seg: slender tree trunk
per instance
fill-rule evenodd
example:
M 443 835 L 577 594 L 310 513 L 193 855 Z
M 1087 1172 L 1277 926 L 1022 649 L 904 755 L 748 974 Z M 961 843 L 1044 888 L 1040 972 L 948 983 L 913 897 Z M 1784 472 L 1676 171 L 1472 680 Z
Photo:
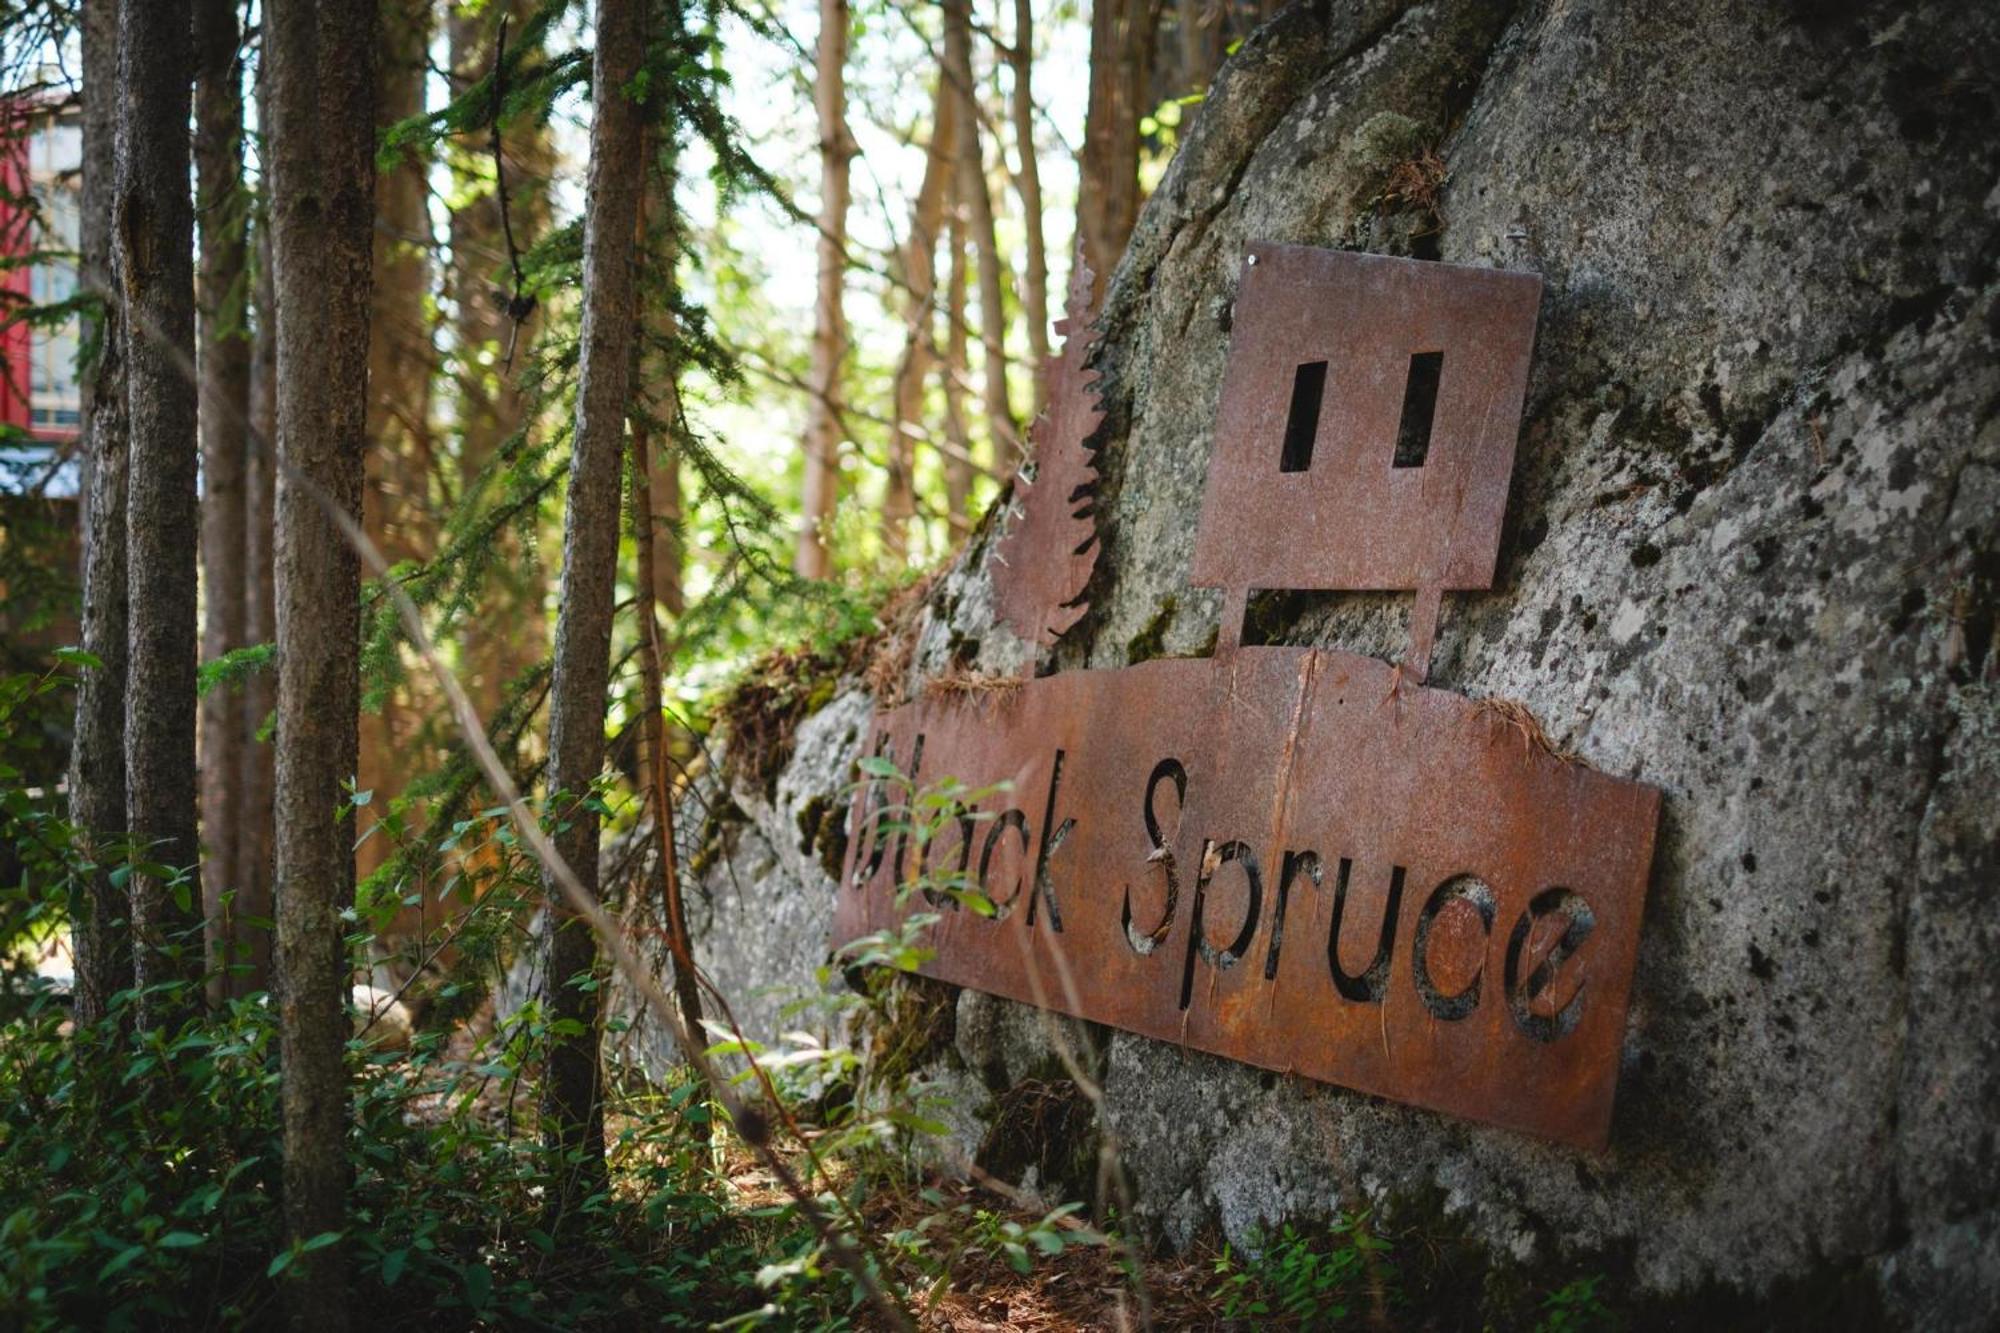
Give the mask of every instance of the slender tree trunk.
M 901 260 L 908 301 L 903 349 L 895 375 L 889 449 L 889 472 L 884 500 L 885 544 L 892 563 L 900 564 L 907 558 L 909 525 L 915 514 L 915 447 L 923 417 L 924 389 L 931 357 L 931 334 L 935 321 L 936 254 L 955 157 L 957 100 L 950 79 L 939 76 L 924 174 L 912 208 L 912 217 Z
M 1178 92 L 1186 94 L 1198 92 L 1206 88 L 1220 62 L 1224 15 L 1207 0 L 1176 0 L 1175 23 L 1177 30 L 1180 77 L 1176 82 Z
M 1018 450 L 1018 429 L 1010 403 L 1005 346 L 1006 314 L 992 203 L 985 171 L 971 63 L 970 0 L 944 0 L 944 76 L 959 97 L 956 184 L 960 208 L 977 257 L 983 372 L 982 394 L 994 458 L 1003 459 Z
M 1008 58 L 1014 75 L 1010 105 L 1019 166 L 1015 180 L 1024 215 L 1026 281 L 1022 299 L 1028 326 L 1031 353 L 1034 415 L 1038 417 L 1046 406 L 1046 379 L 1044 368 L 1050 353 L 1047 299 L 1048 280 L 1042 196 L 1034 130 L 1035 112 L 1031 80 L 1034 44 L 1031 0 L 1015 0 L 1013 44 Z
M 586 200 L 579 367 L 550 706 L 549 787 L 557 848 L 588 892 L 597 890 L 598 819 L 587 798 L 603 767 L 605 703 L 613 613 L 624 424 L 630 391 L 635 303 L 633 240 L 642 186 L 642 109 L 627 95 L 644 49 L 642 0 L 598 0 L 593 74 L 594 104 Z M 546 973 L 551 1037 L 544 1075 L 543 1108 L 549 1144 L 569 1158 L 558 1205 L 572 1205 L 601 1185 L 605 1175 L 600 1052 L 602 1009 L 597 987 L 598 949 L 588 923 L 572 909 L 552 876 L 544 877 L 550 921 Z
M 271 79 L 274 240 L 278 314 L 278 450 L 285 469 L 278 488 L 277 565 L 278 720 L 276 870 L 286 1230 L 295 1244 L 345 1225 L 345 1144 L 349 1095 L 344 1059 L 351 968 L 342 917 L 354 893 L 353 820 L 342 788 L 354 776 L 357 754 L 359 565 L 330 508 L 359 522 L 363 485 L 373 218 L 375 5 L 369 0 L 272 0 L 265 36 Z M 345 1247 L 333 1245 L 300 1257 L 305 1272 L 286 1286 L 288 1317 L 298 1327 L 345 1328 Z
M 678 176 L 678 152 L 670 126 L 646 134 L 642 157 L 647 164 L 647 179 L 636 237 L 639 263 L 648 274 L 638 309 L 632 399 L 642 409 L 632 417 L 634 459 L 644 461 L 646 504 L 633 512 L 648 516 L 641 549 L 650 549 L 642 582 L 654 604 L 676 618 L 686 609 L 683 570 L 685 552 L 681 532 L 680 448 L 676 433 L 681 417 L 676 313 L 677 266 L 681 251 L 680 218 L 675 201 Z M 654 4 L 655 21 L 678 33 L 681 25 L 678 0 Z M 656 448 L 648 420 L 660 417 L 656 403 L 659 396 L 666 397 L 666 427 Z
M 664 448 L 656 448 L 647 410 L 634 414 L 631 437 L 632 467 L 631 522 L 635 540 L 635 609 L 638 625 L 645 782 L 654 816 L 658 889 L 674 967 L 675 995 L 685 1027 L 700 1032 L 702 1009 L 681 890 L 675 842 L 673 788 L 663 696 L 664 648 L 656 609 L 663 605 L 676 615 L 681 610 L 678 539 L 671 554 L 662 552 L 661 536 L 677 536 L 667 523 L 655 482 L 662 477 L 673 479 L 673 503 L 678 506 L 678 447 L 670 432 Z M 653 338 L 671 350 L 678 331 L 675 325 L 676 265 L 679 253 L 678 218 L 674 195 L 678 170 L 671 123 L 660 133 L 646 133 L 641 158 L 651 166 L 635 232 L 638 264 L 648 267 L 646 290 L 662 324 Z M 646 406 L 654 383 L 668 400 L 667 419 L 676 425 L 681 419 L 678 353 L 648 357 L 649 348 L 635 345 L 633 400 Z M 654 10 L 670 35 L 679 35 L 678 0 L 670 0 Z M 642 333 L 646 331 L 644 311 L 638 316 Z M 654 374 L 643 373 L 650 360 Z
M 202 516 L 203 657 L 211 661 L 245 644 L 246 457 L 250 346 L 248 338 L 242 82 L 236 0 L 197 0 L 194 21 L 196 80 L 194 149 L 200 241 L 198 354 L 200 381 L 199 428 L 204 488 Z M 247 992 L 249 979 L 228 970 L 243 958 L 237 896 L 242 882 L 237 861 L 245 738 L 239 699 L 229 688 L 217 687 L 201 703 L 200 769 L 204 851 L 203 880 L 213 999 Z
M 453 369 L 460 486 L 466 488 L 495 461 L 508 438 L 527 424 L 528 403 L 518 384 L 519 362 L 507 364 L 508 348 L 529 346 L 534 325 L 516 329 L 507 314 L 511 268 L 497 194 L 492 179 L 466 172 L 454 180 L 458 201 L 451 214 L 449 284 L 456 298 Z M 491 717 L 502 704 L 509 682 L 543 658 L 547 644 L 544 610 L 545 570 L 510 530 L 502 532 L 488 578 L 485 624 L 466 622 L 460 645 L 469 678 L 468 693 L 483 717 Z M 502 131 L 511 229 L 518 244 L 528 245 L 545 232 L 549 221 L 547 187 L 554 157 L 546 129 L 524 118 Z M 515 34 L 535 8 L 531 0 L 503 0 L 475 13 L 455 5 L 447 21 L 450 65 L 461 87 L 492 72 L 499 22 Z M 471 150 L 479 164 L 491 166 L 486 144 Z
M 948 517 L 954 535 L 970 531 L 969 502 L 974 476 L 964 388 L 969 374 L 967 309 L 968 281 L 963 213 L 954 207 L 949 228 L 950 257 L 946 311 L 946 353 L 942 370 L 946 415 L 946 440 L 953 447 L 944 454 Z
M 818 282 L 805 447 L 805 477 L 794 569 L 803 578 L 827 578 L 832 571 L 826 529 L 837 505 L 840 431 L 839 380 L 847 345 L 843 303 L 850 162 L 855 149 L 845 121 L 845 73 L 850 17 L 848 0 L 819 0 L 820 27 L 815 65 L 815 99 L 820 140 L 821 192 L 818 216 Z
M 1085 257 L 1094 274 L 1096 290 L 1101 293 L 1122 256 L 1139 210 L 1140 121 L 1145 114 L 1160 0 L 1101 0 L 1093 5 L 1090 57 L 1090 83 L 1080 175 L 1089 186 L 1079 193 L 1078 227 Z
M 682 894 L 676 853 L 673 787 L 664 714 L 662 679 L 664 653 L 656 609 L 661 602 L 655 579 L 655 532 L 657 517 L 647 463 L 653 447 L 650 433 L 635 423 L 632 440 L 634 450 L 632 516 L 637 558 L 635 608 L 638 618 L 645 771 L 657 845 L 658 884 L 674 969 L 675 996 L 688 1031 L 701 1032 L 702 1008 Z
M 81 646 L 101 663 L 81 672 L 69 782 L 72 821 L 81 829 L 98 867 L 87 880 L 73 932 L 78 1020 L 87 1024 L 105 1016 L 111 996 L 133 984 L 128 898 L 112 880 L 113 860 L 126 823 L 124 712 L 127 683 L 127 597 L 126 524 L 128 448 L 121 310 L 113 268 L 111 216 L 115 190 L 118 103 L 118 0 L 87 0 L 82 10 L 83 166 L 81 185 L 81 262 L 86 284 L 105 295 L 98 324 L 99 358 L 86 369 L 82 386 L 82 443 L 90 468 L 83 539 L 84 561 Z
M 245 469 L 244 636 L 252 644 L 274 643 L 276 637 L 273 553 L 276 504 L 276 309 L 270 217 L 267 212 L 256 219 L 253 288 L 254 305 L 249 416 L 255 433 Z M 274 841 L 273 807 L 275 784 L 274 749 L 262 733 L 276 706 L 275 671 L 268 669 L 251 674 L 242 690 L 240 718 L 244 737 L 238 807 L 236 920 L 244 926 L 238 942 L 248 950 L 245 990 L 272 989 Z M 268 80 L 260 62 L 257 81 L 260 125 L 270 126 Z
M 684 576 L 685 548 L 681 531 L 682 515 L 682 495 L 679 448 L 671 445 L 653 450 L 648 480 L 655 536 L 653 557 L 650 562 L 655 603 L 671 616 L 679 617 L 687 609 Z
M 435 355 L 426 303 L 431 290 L 427 154 L 407 152 L 376 180 L 373 246 L 375 279 L 369 333 L 369 391 L 364 526 L 390 565 L 427 558 L 432 546 L 430 396 Z M 426 704 L 412 695 L 408 682 L 397 681 L 381 692 L 379 706 L 361 713 L 357 786 L 373 796 L 357 814 L 357 877 L 365 879 L 396 850 L 392 842 L 370 830 L 406 788 L 421 753 L 418 724 Z M 380 9 L 374 113 L 378 130 L 423 111 L 434 0 L 389 0 Z
M 126 699 L 127 823 L 145 859 L 131 877 L 136 979 L 141 986 L 198 979 L 202 973 L 200 868 L 196 824 L 197 554 L 200 533 L 196 385 L 179 358 L 194 339 L 193 208 L 190 193 L 190 7 L 186 0 L 126 0 L 121 9 L 116 245 L 126 307 L 125 344 L 130 443 L 127 515 L 129 684 Z M 155 996 L 140 1000 L 141 1023 L 170 1024 L 182 1014 L 184 1003 Z M 169 868 L 172 876 L 145 870 L 146 863 Z

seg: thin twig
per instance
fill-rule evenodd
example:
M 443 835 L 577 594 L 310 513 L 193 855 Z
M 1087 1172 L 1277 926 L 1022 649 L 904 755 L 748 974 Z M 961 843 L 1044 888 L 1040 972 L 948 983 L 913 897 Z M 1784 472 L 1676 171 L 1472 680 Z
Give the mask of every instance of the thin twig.
M 525 277 L 520 253 L 511 226 L 510 202 L 506 182 L 502 130 L 506 74 L 505 56 L 508 15 L 502 15 L 497 28 L 489 128 L 490 151 L 494 163 L 497 207 L 511 271 L 513 288 L 506 309 L 511 324 L 504 368 L 511 371 L 521 325 L 536 307 L 536 299 L 525 292 Z

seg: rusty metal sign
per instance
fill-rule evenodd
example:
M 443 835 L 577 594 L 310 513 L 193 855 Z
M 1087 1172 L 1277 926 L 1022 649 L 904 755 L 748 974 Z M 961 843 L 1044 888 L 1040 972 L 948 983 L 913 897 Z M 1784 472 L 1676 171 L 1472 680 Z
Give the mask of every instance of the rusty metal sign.
M 1215 656 L 1055 674 L 985 695 L 930 697 L 880 715 L 870 745 L 879 762 L 857 791 L 834 933 L 843 943 L 898 926 L 913 911 L 934 913 L 927 974 L 1201 1050 L 1589 1148 L 1606 1142 L 1660 797 L 1655 788 L 1593 772 L 1536 746 L 1515 713 L 1421 684 L 1410 667 L 1324 648 L 1237 647 L 1227 631 Z M 1535 307 L 1520 280 L 1429 265 L 1257 247 L 1279 283 L 1246 282 L 1240 297 L 1196 576 L 1228 587 L 1455 586 L 1490 578 L 1511 455 Z M 1339 531 L 1300 530 L 1298 541 L 1338 567 L 1326 575 L 1285 563 L 1275 578 L 1216 546 L 1242 522 L 1275 522 L 1284 502 L 1298 525 L 1345 512 L 1337 480 L 1407 446 L 1408 389 L 1359 388 L 1375 406 L 1356 410 L 1340 386 L 1374 382 L 1351 366 L 1386 328 L 1404 360 L 1442 351 L 1422 467 L 1440 467 L 1442 492 L 1396 497 L 1395 482 L 1355 481 L 1356 493 L 1390 497 L 1389 523 L 1420 527 L 1445 554 L 1428 557 L 1398 535 L 1381 541 L 1366 514 Z M 1335 311 L 1350 329 L 1324 336 L 1301 322 L 1278 344 L 1257 330 L 1270 308 Z M 1321 396 L 1309 445 L 1295 428 L 1296 367 L 1325 359 L 1304 390 Z M 925 818 L 909 813 L 909 793 L 951 778 L 971 789 Z M 1475 311 L 1480 342 L 1462 344 L 1458 324 L 1429 322 L 1433 310 Z M 1277 477 L 1327 467 L 1323 494 L 1279 490 Z M 1453 381 L 1454 350 L 1482 379 L 1472 387 Z M 1268 496 L 1250 483 L 1260 455 L 1274 484 Z
M 996 608 L 1001 619 L 1031 643 L 1046 647 L 1082 617 L 1086 587 L 1098 554 L 1094 514 L 1096 470 L 1088 441 L 1103 420 L 1094 389 L 1097 373 L 1086 366 L 1093 315 L 1088 306 L 1094 277 L 1079 251 L 1073 263 L 1066 315 L 1056 326 L 1065 339 L 1063 350 L 1043 366 L 1048 406 L 1032 428 L 1032 471 L 1017 474 L 1007 530 L 997 546 L 996 561 L 1005 574 L 995 580 Z
M 1240 283 L 1191 582 L 1230 590 L 1221 633 L 1225 644 L 1236 640 L 1249 590 L 1416 590 L 1419 594 L 1410 665 L 1420 679 L 1426 674 L 1440 591 L 1490 588 L 1500 537 L 1541 287 L 1537 276 L 1291 246 L 1253 245 Z

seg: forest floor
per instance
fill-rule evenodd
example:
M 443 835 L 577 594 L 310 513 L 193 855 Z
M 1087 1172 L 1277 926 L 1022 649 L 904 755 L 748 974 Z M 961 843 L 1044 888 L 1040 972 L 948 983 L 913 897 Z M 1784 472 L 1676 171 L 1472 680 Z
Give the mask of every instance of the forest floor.
M 1133 1250 L 1072 1216 L 1056 1222 L 1068 1241 L 1055 1253 L 1029 1245 L 1011 1262 L 1005 1237 L 1022 1236 L 1046 1225 L 1047 1214 L 1021 1194 L 939 1176 L 922 1183 L 873 1191 L 860 1208 L 871 1239 L 931 1231 L 938 1250 L 947 1250 L 945 1278 L 930 1280 L 904 1265 L 904 1292 L 920 1329 L 933 1333 L 1124 1333 L 1146 1327 L 1176 1330 L 1310 1329 L 1335 1326 L 1384 1330 L 1399 1326 L 1389 1318 L 1390 1288 L 1360 1273 L 1354 1302 L 1343 1301 L 1302 1318 L 1260 1306 L 1254 1278 L 1244 1279 L 1240 1255 L 1232 1259 L 1221 1245 L 1202 1242 L 1175 1256 L 1141 1255 L 1137 1283 L 1131 1277 Z M 775 1180 L 740 1147 L 730 1153 L 723 1173 L 735 1201 L 745 1210 L 781 1206 L 787 1201 Z M 857 1327 L 879 1327 L 864 1313 Z

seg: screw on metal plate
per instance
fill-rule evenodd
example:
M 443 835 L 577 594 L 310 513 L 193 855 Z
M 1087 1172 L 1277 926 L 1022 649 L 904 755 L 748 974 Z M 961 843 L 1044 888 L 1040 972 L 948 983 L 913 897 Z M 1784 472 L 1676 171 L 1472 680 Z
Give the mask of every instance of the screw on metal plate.
M 1538 276 L 1260 242 L 1251 249 L 1237 297 L 1206 498 L 1196 542 L 1192 583 L 1225 589 L 1219 652 L 1237 648 L 1251 589 L 1416 591 L 1405 672 L 1420 682 L 1427 677 L 1444 591 L 1491 587 L 1540 299 Z

